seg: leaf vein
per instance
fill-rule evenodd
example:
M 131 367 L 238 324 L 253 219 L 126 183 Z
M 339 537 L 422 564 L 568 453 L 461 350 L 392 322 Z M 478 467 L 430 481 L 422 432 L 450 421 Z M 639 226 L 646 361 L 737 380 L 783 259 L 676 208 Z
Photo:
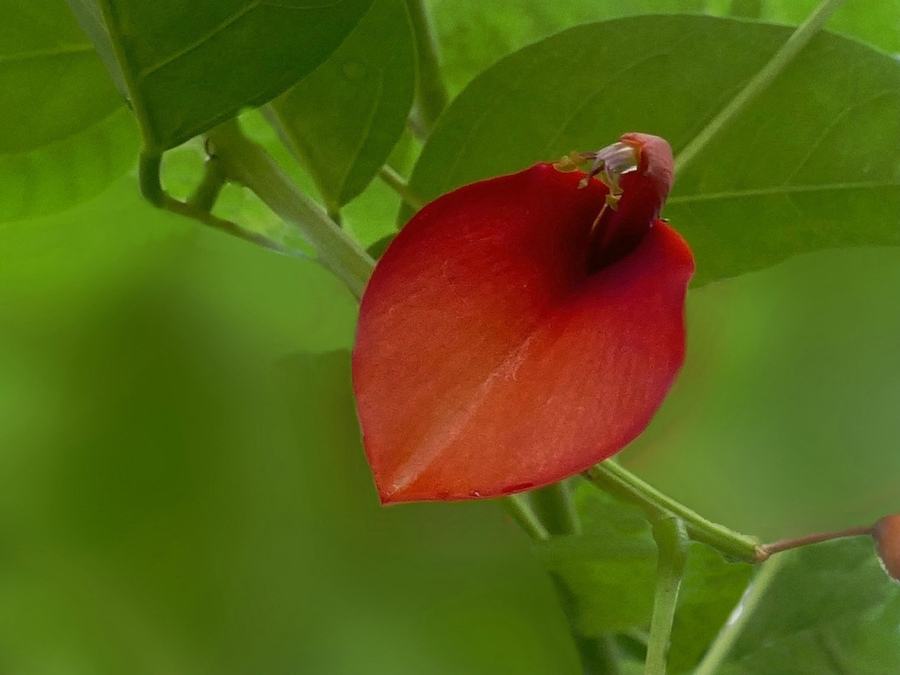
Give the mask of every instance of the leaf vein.
M 765 188 L 727 191 L 671 197 L 666 204 L 672 205 L 731 199 L 737 199 L 764 196 L 773 196 L 798 193 L 809 193 L 829 191 L 842 191 L 892 188 L 900 188 L 900 178 L 890 180 L 849 183 L 838 183 L 814 185 L 782 185 Z
M 148 76 L 198 48 L 215 36 L 254 10 L 258 8 L 263 0 L 252 0 L 249 4 L 237 12 L 226 18 L 205 35 L 200 37 L 164 59 L 141 70 L 138 74 L 138 79 L 144 79 Z

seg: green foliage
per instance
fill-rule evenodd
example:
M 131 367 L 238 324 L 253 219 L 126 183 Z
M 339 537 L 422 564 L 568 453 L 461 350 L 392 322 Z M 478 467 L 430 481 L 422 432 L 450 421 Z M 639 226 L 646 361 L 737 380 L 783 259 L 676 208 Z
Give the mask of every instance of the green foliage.
M 405 131 L 426 36 L 414 35 L 402 0 L 163 0 L 5 0 L 0 46 L 0 415 L 0 671 L 15 673 L 469 673 L 557 675 L 582 672 L 575 650 L 619 661 L 622 675 L 640 674 L 652 607 L 656 550 L 645 515 L 580 482 L 575 494 L 583 532 L 529 545 L 495 503 L 434 504 L 382 509 L 365 465 L 351 393 L 349 358 L 357 309 L 346 289 L 313 260 L 278 256 L 142 202 L 133 172 L 139 142 L 163 156 L 163 184 L 178 199 L 188 199 L 199 181 L 205 155 L 201 133 L 241 112 L 242 128 L 377 258 L 392 236 L 401 199 L 374 176 L 386 162 L 411 180 L 411 191 L 425 201 L 467 182 L 605 145 L 627 130 L 659 133 L 681 151 L 785 42 L 794 26 L 816 6 L 815 0 L 432 1 L 444 83 L 455 99 L 425 142 Z M 718 280 L 690 296 L 688 365 L 655 423 L 622 457 L 640 475 L 714 520 L 769 539 L 866 523 L 899 507 L 896 409 L 900 403 L 900 252 L 838 249 L 900 243 L 900 63 L 900 0 L 847 1 L 808 48 L 680 173 L 665 214 L 690 242 L 698 259 L 697 286 Z M 669 673 L 702 675 L 900 673 L 900 590 L 883 575 L 866 538 L 777 555 L 757 572 L 693 543 L 673 625 Z M 212 211 L 254 233 L 282 236 L 287 227 L 255 193 L 230 183 Z
M 669 655 L 669 667 L 673 673 L 689 672 L 695 667 L 738 603 L 753 573 L 751 565 L 725 562 L 721 555 L 704 545 L 695 543 L 691 545 L 689 561 L 682 586 L 678 609 L 675 618 Z
M 890 53 L 900 53 L 900 0 L 860 0 L 853 2 L 848 2 L 839 9 L 828 24 L 830 30 L 856 38 Z M 760 0 L 758 11 L 749 17 L 765 20 L 793 24 L 799 24 L 817 5 L 816 0 Z
M 274 119 L 293 150 L 313 176 L 329 210 L 335 212 L 362 192 L 385 162 L 402 134 L 412 102 L 415 86 L 415 51 L 407 13 L 402 0 L 375 0 L 368 13 L 327 61 L 270 105 Z
M 518 0 L 514 3 L 498 3 L 479 0 L 432 0 L 436 24 L 444 48 L 442 53 L 444 77 L 452 94 L 457 94 L 480 72 L 500 59 L 532 43 L 579 24 L 647 14 L 671 14 L 684 13 L 739 17 L 792 25 L 800 24 L 818 4 L 815 0 L 618 0 L 614 2 L 591 0 L 570 0 L 564 3 L 549 3 L 542 0 Z M 900 0 L 854 0 L 841 7 L 827 25 L 830 30 L 856 38 L 889 52 L 900 53 Z
M 656 550 L 647 521 L 636 507 L 622 504 L 583 484 L 577 492 L 579 510 L 583 517 L 583 535 L 555 538 L 536 547 L 538 557 L 550 571 L 556 573 L 573 595 L 572 603 L 576 629 L 583 635 L 597 638 L 609 631 L 622 631 L 647 624 L 652 610 Z
M 99 52 L 124 96 L 130 100 L 140 122 L 145 144 L 156 152 L 171 148 L 233 116 L 244 106 L 262 104 L 279 94 L 321 64 L 345 38 L 368 9 L 372 0 L 347 0 L 337 3 L 310 3 L 303 0 L 209 0 L 186 3 L 171 0 L 148 3 L 138 0 L 70 0 L 70 5 Z
M 258 672 L 399 673 L 577 673 L 576 658 L 549 583 L 529 553 L 527 542 L 494 504 L 437 505 L 382 510 L 362 456 L 349 382 L 349 354 L 355 309 L 336 281 L 316 265 L 258 250 L 160 211 L 140 208 L 132 180 L 47 223 L 16 224 L 4 230 L 3 250 L 15 252 L 16 269 L 0 268 L 0 527 L 5 549 L 0 568 L 0 662 L 13 673 L 37 673 L 51 667 L 95 673 Z M 140 213 L 134 222 L 117 216 L 118 209 Z M 28 250 L 33 231 L 42 233 L 41 245 Z M 296 350 L 345 350 L 320 356 Z
M 543 0 L 518 0 L 513 3 L 485 2 L 481 0 L 432 0 L 435 21 L 443 46 L 443 74 L 451 93 L 457 94 L 480 72 L 500 59 L 536 41 L 568 28 L 586 23 L 643 14 L 680 13 L 701 13 L 707 10 L 708 0 L 617 0 L 613 2 L 599 2 L 595 0 L 569 0 L 564 3 L 548 3 Z M 584 66 L 589 69 L 587 60 Z
M 866 675 L 895 672 L 900 668 L 900 641 L 897 636 L 900 589 L 888 579 L 873 556 L 871 540 L 866 539 L 829 543 L 787 554 L 770 562 L 761 572 L 743 605 L 748 617 L 740 619 L 740 632 L 715 672 L 730 675 L 749 675 L 753 673 L 828 675 L 850 672 Z
M 36 217 L 58 211 L 96 194 L 132 167 L 137 151 L 137 138 L 133 123 L 103 72 L 103 65 L 62 0 L 55 0 L 37 5 L 26 0 L 7 0 L 3 7 L 3 34 L 0 40 L 0 89 L 3 93 L 3 104 L 0 108 L 0 127 L 6 131 L 0 136 L 0 222 Z
M 583 483 L 575 492 L 584 532 L 576 536 L 558 537 L 536 545 L 536 553 L 547 569 L 559 577 L 571 593 L 571 609 L 577 631 L 587 637 L 599 638 L 611 631 L 645 630 L 649 624 L 653 601 L 656 549 L 648 523 L 638 508 L 621 503 Z M 743 594 L 752 573 L 750 565 L 727 563 L 720 554 L 700 544 L 692 544 L 673 629 L 670 663 L 673 672 L 684 672 L 695 666 Z
M 847 40 L 823 34 L 678 177 L 664 213 L 687 239 L 697 259 L 695 286 L 772 265 L 796 253 L 831 247 L 900 243 L 900 148 L 895 141 L 900 135 L 900 63 Z M 640 17 L 575 28 L 528 47 L 485 71 L 452 103 L 425 148 L 411 178 L 412 189 L 427 200 L 476 179 L 518 170 L 538 161 L 552 161 L 572 151 L 597 149 L 633 129 L 667 137 L 677 154 L 768 59 L 790 34 L 783 28 L 702 17 Z M 787 119 L 803 120 L 800 124 L 784 124 Z

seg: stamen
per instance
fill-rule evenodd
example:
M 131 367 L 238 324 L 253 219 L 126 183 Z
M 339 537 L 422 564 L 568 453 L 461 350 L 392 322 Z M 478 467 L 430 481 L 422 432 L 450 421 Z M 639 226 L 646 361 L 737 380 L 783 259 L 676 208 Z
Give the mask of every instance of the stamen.
M 581 158 L 593 160 L 591 167 L 585 176 L 579 184 L 579 188 L 587 187 L 591 177 L 598 176 L 610 189 L 611 196 L 619 197 L 622 191 L 619 185 L 619 179 L 621 175 L 637 170 L 639 163 L 639 149 L 633 145 L 621 142 L 617 142 L 595 153 L 582 153 Z

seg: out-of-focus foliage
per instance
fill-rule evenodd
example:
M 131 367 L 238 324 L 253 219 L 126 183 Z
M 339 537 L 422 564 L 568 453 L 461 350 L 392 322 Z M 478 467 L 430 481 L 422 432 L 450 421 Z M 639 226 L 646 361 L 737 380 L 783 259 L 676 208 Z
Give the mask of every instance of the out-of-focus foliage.
M 0 523 L 4 554 L 0 574 L 0 662 L 5 672 L 139 672 L 508 673 L 577 673 L 575 656 L 548 581 L 529 552 L 526 540 L 494 504 L 443 505 L 381 509 L 361 451 L 349 383 L 349 352 L 349 348 L 355 311 L 351 296 L 320 267 L 259 250 L 141 205 L 132 178 L 72 211 L 44 220 L 5 226 L 0 241 L 16 263 L 0 268 L 0 449 Z
M 281 257 L 152 208 L 140 199 L 133 169 L 139 133 L 99 58 L 62 1 L 5 0 L 0 45 L 0 351 L 0 673 L 209 673 L 564 674 L 580 672 L 566 616 L 582 641 L 611 646 L 626 674 L 639 673 L 652 594 L 655 547 L 641 515 L 582 484 L 576 493 L 585 531 L 532 547 L 494 503 L 380 507 L 361 452 L 348 379 L 356 307 L 346 288 L 312 261 Z M 765 540 L 865 523 L 900 507 L 897 409 L 900 404 L 900 252 L 865 249 L 814 253 L 690 293 L 687 368 L 653 426 L 621 459 L 633 470 L 705 515 Z M 449 91 L 460 94 L 427 143 L 412 184 L 426 198 L 470 180 L 600 145 L 633 128 L 663 134 L 680 150 L 790 33 L 749 19 L 798 24 L 815 0 L 642 0 L 502 3 L 440 0 L 432 3 Z M 400 198 L 372 176 L 384 159 L 407 176 L 422 146 L 398 125 L 410 105 L 409 31 L 396 0 L 327 3 L 70 0 L 122 88 L 130 90 L 150 145 L 167 147 L 293 85 L 295 133 L 321 158 L 336 152 L 335 164 L 301 167 L 259 112 L 245 112 L 241 122 L 306 191 L 340 212 L 346 230 L 367 246 L 395 230 Z M 884 54 L 900 50 L 900 0 L 853 0 L 835 14 L 828 27 L 861 42 L 820 35 L 769 90 L 679 176 L 667 214 L 698 250 L 700 282 L 772 265 L 792 253 L 841 245 L 895 243 L 900 230 L 898 65 Z M 718 665 L 717 674 L 888 673 L 900 670 L 900 600 L 864 540 L 812 548 L 762 567 L 732 622 L 737 640 L 719 633 L 752 572 L 694 544 L 674 627 L 669 667 L 676 674 Z M 283 226 L 253 193 L 229 184 L 214 212 L 259 233 Z M 184 200 L 199 181 L 204 146 L 198 138 L 166 154 L 162 183 Z M 350 50 L 385 75 L 383 88 L 327 89 Z M 653 12 L 739 16 L 740 23 L 689 17 L 635 18 Z M 580 24 L 628 16 L 627 20 L 554 34 Z M 564 612 L 542 567 L 563 587 Z M 362 34 L 382 10 L 377 30 Z
M 900 402 L 900 253 L 893 249 L 831 252 L 799 258 L 765 273 L 750 275 L 693 292 L 688 307 L 690 343 L 684 372 L 652 425 L 625 455 L 627 465 L 713 519 L 772 539 L 872 522 L 885 513 L 900 511 L 900 494 L 896 486 L 900 463 L 895 441 L 900 437 L 900 421 L 895 413 Z

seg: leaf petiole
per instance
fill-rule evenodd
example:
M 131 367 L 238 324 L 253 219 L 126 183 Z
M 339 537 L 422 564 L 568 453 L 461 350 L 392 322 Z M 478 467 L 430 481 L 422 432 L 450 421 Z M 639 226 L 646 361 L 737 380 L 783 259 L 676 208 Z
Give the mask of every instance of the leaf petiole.
M 244 136 L 234 119 L 210 131 L 208 137 L 228 179 L 233 180 L 249 188 L 277 214 L 287 222 L 297 227 L 303 238 L 318 252 L 318 261 L 340 278 L 356 297 L 360 298 L 374 267 L 374 261 L 353 238 L 339 227 L 318 204 L 309 199 L 282 170 L 263 147 Z
M 680 518 L 667 515 L 653 522 L 653 534 L 657 544 L 657 581 L 644 675 L 665 675 L 667 668 L 667 656 L 680 586 L 686 566 L 690 542 L 684 522 Z
M 719 551 L 722 555 L 731 560 L 750 563 L 755 563 L 765 559 L 758 542 L 755 538 L 740 534 L 707 519 L 661 492 L 610 459 L 589 469 L 583 474 L 591 483 L 614 496 L 641 507 L 652 521 L 665 516 L 676 516 L 682 520 L 691 539 L 706 544 Z
M 423 0 L 406 0 L 407 7 L 416 43 L 417 63 L 416 104 L 423 135 L 428 136 L 435 122 L 446 106 L 449 99 L 440 68 L 437 41 L 430 17 Z

